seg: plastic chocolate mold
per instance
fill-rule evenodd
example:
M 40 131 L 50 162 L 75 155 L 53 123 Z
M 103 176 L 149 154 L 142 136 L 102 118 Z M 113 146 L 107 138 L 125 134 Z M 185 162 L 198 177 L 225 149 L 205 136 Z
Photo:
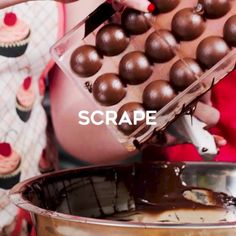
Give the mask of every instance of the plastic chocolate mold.
M 110 125 L 110 130 L 123 145 L 129 150 L 133 150 L 147 141 L 157 132 L 162 130 L 182 113 L 191 110 L 191 106 L 199 97 L 210 89 L 234 69 L 236 61 L 236 50 L 227 39 L 226 33 L 231 34 L 230 26 L 225 29 L 225 22 L 236 13 L 236 1 L 229 0 L 224 12 L 219 16 L 211 16 L 209 6 L 202 1 L 192 0 L 183 0 L 174 6 L 173 10 L 155 15 L 140 13 L 136 11 L 127 9 L 117 12 L 108 3 L 104 3 L 54 45 L 51 51 L 56 62 L 67 75 L 71 79 L 75 82 L 79 93 L 83 93 L 98 109 L 103 111 L 112 110 L 117 111 L 130 109 L 131 114 L 134 110 L 153 109 L 157 111 L 155 118 L 157 125 L 148 127 L 142 122 L 135 126 L 125 127 Z M 169 90 L 169 95 L 159 92 L 160 88 Z M 148 91 L 154 91 L 154 97 L 149 96 Z M 162 82 L 153 82 L 158 80 Z M 161 103 L 154 106 L 155 103 Z

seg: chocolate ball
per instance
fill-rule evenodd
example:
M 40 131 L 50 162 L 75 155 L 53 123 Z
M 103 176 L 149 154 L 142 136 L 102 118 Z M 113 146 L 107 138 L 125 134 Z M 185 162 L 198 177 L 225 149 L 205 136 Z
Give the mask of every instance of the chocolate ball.
M 175 63 L 173 65 L 170 70 L 170 75 L 169 73 L 170 78 L 170 82 L 174 89 L 178 91 L 182 91 L 188 87 L 190 85 L 196 80 L 196 76 L 200 76 L 204 73 L 203 72 L 201 68 L 197 62 L 194 59 L 190 58 L 184 58 L 185 63 L 181 60 L 179 60 Z
M 152 74 L 153 70 L 151 65 L 149 61 L 143 52 L 138 51 L 134 51 L 129 53 L 124 56 L 120 62 L 119 67 L 119 73 L 122 79 L 125 83 L 133 85 L 137 85 L 142 83 L 146 81 Z
M 75 73 L 82 77 L 87 77 L 91 76 L 95 74 L 99 71 L 102 66 L 102 57 L 97 51 L 95 47 L 90 45 L 83 45 L 76 49 L 72 54 L 70 62 L 71 68 Z
M 224 38 L 227 43 L 231 46 L 236 47 L 236 15 L 234 15 L 230 17 L 225 24 L 224 29 Z
M 132 122 L 133 123 L 134 111 L 140 111 L 145 113 L 145 110 L 141 103 L 134 102 L 130 102 L 130 103 L 125 104 L 118 110 L 117 117 L 117 122 L 118 124 L 122 116 L 126 111 L 129 118 Z M 128 136 L 128 135 L 132 134 L 135 130 L 143 124 L 145 123 L 145 118 L 144 120 L 138 121 L 136 125 L 132 124 L 133 125 L 127 124 L 129 123 L 124 123 L 117 126 L 120 131 L 124 134 Z
M 204 32 L 205 28 L 205 24 L 204 20 L 201 15 L 197 13 L 194 9 L 190 8 L 185 8 L 176 13 L 172 20 L 172 32 L 181 40 L 187 41 L 195 39 L 201 35 Z
M 124 31 L 120 25 L 116 24 L 108 24 L 101 28 L 98 32 L 96 36 L 96 46 L 98 50 L 102 53 L 107 56 L 114 56 L 119 54 L 124 51 L 127 47 L 129 43 L 129 39 Z
M 127 8 L 126 8 L 122 14 L 121 18 L 121 22 L 124 29 L 125 29 L 128 34 L 133 35 L 137 35 L 142 34 L 148 31 L 151 27 L 151 26 L 148 22 L 147 18 L 145 17 L 144 13 L 141 12 L 133 9 Z
M 202 65 L 209 69 L 210 68 L 213 66 L 229 53 L 230 49 L 226 43 L 221 37 L 215 36 L 210 36 L 201 41 L 197 48 L 197 58 Z
M 153 2 L 156 6 L 158 10 L 158 12 L 163 13 L 169 12 L 176 8 L 177 6 L 180 2 L 180 0 L 153 0 Z
M 219 18 L 225 15 L 230 11 L 231 7 L 231 0 L 200 0 L 199 3 L 202 4 L 204 11 L 206 17 L 212 19 Z
M 126 89 L 125 87 L 120 80 L 118 76 L 118 75 L 112 73 L 108 73 L 102 75 L 97 78 L 93 85 L 93 95 L 96 100 L 101 104 L 105 106 L 110 106 L 114 105 L 118 103 L 125 97 L 126 93 Z
M 143 96 L 143 101 L 145 108 L 149 109 L 150 110 L 154 110 L 158 111 L 170 102 L 176 95 L 173 89 L 170 84 L 166 81 L 162 80 L 157 80 L 152 82 L 144 89 Z
M 175 57 L 174 49 L 177 45 L 177 43 L 174 37 L 169 31 L 165 30 L 159 30 L 158 32 L 154 32 L 150 34 L 146 41 L 145 46 L 145 51 L 147 56 L 153 61 L 159 63 L 163 63 L 168 61 Z

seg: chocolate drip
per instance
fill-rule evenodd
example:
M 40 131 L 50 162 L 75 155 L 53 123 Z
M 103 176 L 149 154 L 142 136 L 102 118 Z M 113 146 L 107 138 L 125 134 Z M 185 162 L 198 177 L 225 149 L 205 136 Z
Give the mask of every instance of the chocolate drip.
M 144 164 L 136 165 L 135 181 L 135 186 L 133 195 L 135 196 L 136 210 L 141 211 L 146 211 L 155 213 L 169 210 L 180 209 L 212 209 L 223 208 L 231 205 L 235 205 L 235 198 L 229 196 L 223 193 L 217 193 L 212 191 L 208 189 L 185 186 L 181 178 L 181 176 L 185 168 L 186 167 L 184 163 L 177 163 L 173 164 L 169 163 L 148 163 Z

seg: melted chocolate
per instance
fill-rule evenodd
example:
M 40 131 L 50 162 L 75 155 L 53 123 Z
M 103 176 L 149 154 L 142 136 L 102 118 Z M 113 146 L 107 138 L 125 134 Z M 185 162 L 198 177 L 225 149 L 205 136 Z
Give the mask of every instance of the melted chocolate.
M 169 103 L 176 95 L 173 89 L 170 84 L 166 81 L 162 80 L 157 80 L 152 82 L 144 89 L 143 96 L 143 101 L 145 108 L 152 110 L 159 110 Z
M 225 24 L 224 29 L 224 38 L 227 43 L 231 46 L 236 47 L 236 15 L 234 15 L 230 17 Z
M 71 68 L 75 73 L 82 77 L 89 77 L 95 74 L 99 71 L 102 66 L 102 58 L 94 46 L 88 45 L 83 45 L 76 49 L 72 54 L 70 62 Z
M 126 89 L 120 80 L 118 76 L 118 75 L 111 73 L 106 73 L 108 74 L 104 74 L 97 78 L 93 85 L 93 90 L 92 90 L 94 98 L 100 103 L 103 105 L 107 106 L 111 106 L 116 104 L 122 100 L 125 97 L 126 93 Z
M 178 39 L 187 41 L 195 39 L 201 35 L 204 32 L 205 28 L 205 23 L 202 17 L 195 9 L 189 8 L 185 8 L 176 13 L 172 21 L 172 30 Z
M 124 183 L 129 192 L 129 196 L 133 198 L 135 205 L 135 209 L 130 210 L 129 214 L 124 214 L 125 217 L 122 220 L 122 215 L 116 213 L 105 217 L 109 219 L 111 218 L 121 220 L 132 221 L 132 216 L 138 215 L 142 218 L 142 214 L 153 214 L 154 217 L 164 212 L 182 210 L 191 210 L 197 212 L 197 210 L 212 210 L 227 209 L 227 207 L 235 207 L 236 199 L 223 193 L 215 192 L 205 188 L 199 188 L 190 186 L 186 186 L 181 177 L 186 165 L 182 163 L 154 162 L 156 163 L 145 163 L 135 164 L 131 172 L 128 168 L 119 168 L 116 173 L 117 178 L 115 180 L 117 186 Z M 113 181 L 109 177 L 106 181 Z M 175 212 L 177 220 L 178 216 Z M 152 222 L 144 222 L 147 223 L 154 223 Z M 104 216 L 100 218 L 104 218 Z
M 219 18 L 225 15 L 230 11 L 231 7 L 231 0 L 200 0 L 199 3 L 202 4 L 205 14 L 206 17 L 212 19 Z
M 155 163 L 146 162 L 131 165 L 98 167 L 61 172 L 34 180 L 25 186 L 22 193 L 23 197 L 33 204 L 47 210 L 60 212 L 68 214 L 96 218 L 103 218 L 132 221 L 132 217 L 128 218 L 119 217 L 119 213 L 125 213 L 131 215 L 153 214 L 154 217 L 161 213 L 168 211 L 187 210 L 191 210 L 197 213 L 197 210 L 219 210 L 235 209 L 236 199 L 223 193 L 214 192 L 208 189 L 189 186 L 184 183 L 182 179 L 183 174 L 186 168 L 187 175 L 184 179 L 191 173 L 191 169 L 186 167 L 184 163 L 153 162 Z M 85 198 L 78 198 L 78 193 L 85 193 Z M 108 193 L 104 192 L 104 189 L 108 189 Z M 115 209 L 112 211 L 107 211 L 107 209 Z M 154 222 L 145 222 L 149 224 Z M 109 204 L 104 206 L 104 203 Z
M 150 58 L 153 62 L 162 63 L 169 61 L 175 56 L 174 49 L 177 45 L 177 43 L 174 37 L 169 31 L 165 30 L 159 30 L 158 32 L 154 32 L 150 34 L 146 41 L 145 48 L 146 55 Z
M 139 51 L 135 51 L 127 54 L 123 57 L 119 65 L 119 74 L 124 82 L 128 84 L 135 85 L 136 85 L 140 84 L 144 82 L 151 76 L 152 72 L 153 72 L 152 67 L 149 61 L 144 53 Z
M 133 9 L 127 8 L 126 8 L 122 14 L 121 19 L 121 24 L 128 34 L 133 35 L 137 35 L 142 34 L 148 31 L 151 27 L 151 25 L 149 24 L 147 19 L 142 12 Z
M 158 12 L 163 13 L 165 13 L 169 12 L 173 10 L 177 7 L 180 2 L 180 0 L 153 0 L 153 2 L 156 6 L 158 10 Z
M 194 59 L 190 58 L 184 58 L 185 63 L 181 60 L 179 60 L 175 63 L 173 65 L 170 70 L 170 75 L 169 73 L 170 81 L 170 82 L 174 89 L 178 91 L 182 91 L 185 89 L 195 81 L 197 77 L 201 76 L 203 73 L 202 69 L 201 68 L 197 62 Z
M 129 43 L 129 39 L 126 35 L 122 27 L 117 24 L 108 24 L 101 28 L 98 32 L 96 36 L 96 46 L 99 51 L 103 54 L 107 56 L 114 56 L 119 54 L 124 51 L 127 47 Z
M 184 209 L 210 209 L 226 207 L 230 205 L 235 205 L 235 199 L 223 193 L 215 193 L 208 189 L 191 187 L 184 184 L 181 178 L 182 173 L 185 168 L 186 167 L 184 163 L 177 163 L 173 164 L 169 163 L 157 163 L 153 164 L 149 163 L 143 164 L 136 166 L 134 193 L 136 205 L 136 210 L 147 211 L 150 213 L 156 213 L 165 211 L 169 210 Z M 188 200 L 190 199 L 186 197 L 186 192 L 192 193 L 192 195 L 196 195 L 200 198 L 195 201 Z
M 202 65 L 209 69 L 226 56 L 230 51 L 230 49 L 226 43 L 221 37 L 215 36 L 210 36 L 201 41 L 197 48 L 197 58 Z

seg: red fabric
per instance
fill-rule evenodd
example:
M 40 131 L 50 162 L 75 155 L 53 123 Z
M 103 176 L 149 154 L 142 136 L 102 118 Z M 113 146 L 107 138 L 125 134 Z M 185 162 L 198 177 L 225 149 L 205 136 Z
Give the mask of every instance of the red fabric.
M 231 74 L 224 79 L 217 85 L 213 88 L 212 95 L 212 101 L 214 106 L 220 111 L 221 117 L 219 123 L 212 130 L 213 133 L 223 136 L 227 140 L 228 144 L 220 149 L 220 154 L 216 157 L 216 161 L 236 162 L 236 69 Z M 201 159 L 194 147 L 191 145 L 177 145 L 179 146 L 172 147 L 165 149 L 166 157 L 167 155 L 168 160 L 173 161 L 201 161 Z
M 19 212 L 16 219 L 16 225 L 14 230 L 11 235 L 12 236 L 19 236 L 22 230 L 22 225 L 24 219 L 27 223 L 27 224 L 32 226 L 32 221 L 29 213 L 23 210 L 19 210 Z

